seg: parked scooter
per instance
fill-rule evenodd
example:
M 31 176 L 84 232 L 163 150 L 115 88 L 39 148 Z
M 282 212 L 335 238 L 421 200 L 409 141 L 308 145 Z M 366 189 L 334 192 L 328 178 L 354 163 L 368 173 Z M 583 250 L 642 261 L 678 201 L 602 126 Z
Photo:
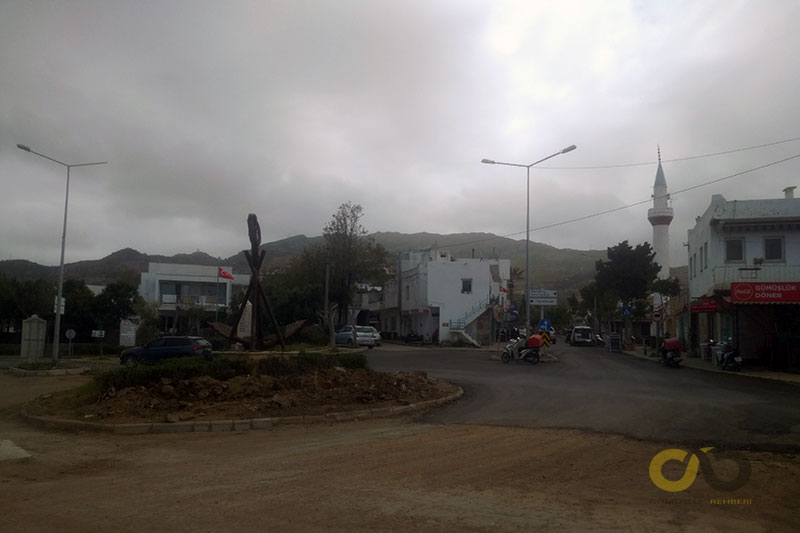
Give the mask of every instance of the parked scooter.
M 538 364 L 540 356 L 539 352 L 542 345 L 542 339 L 541 335 L 535 334 L 526 339 L 523 337 L 518 337 L 507 343 L 502 352 L 501 359 L 504 363 L 508 363 L 515 359 L 527 362 L 531 364 Z
M 594 340 L 596 346 L 599 346 L 604 347 L 606 343 L 602 336 L 598 334 L 596 334 Z
M 682 360 L 680 356 L 682 349 L 681 343 L 679 338 L 669 338 L 663 340 L 660 352 L 661 352 L 661 361 L 665 366 L 673 368 L 679 368 Z
M 738 350 L 732 346 L 732 338 L 729 337 L 727 341 L 723 346 L 723 349 L 719 356 L 717 363 L 720 368 L 724 370 L 736 371 L 740 371 L 742 367 L 742 358 Z

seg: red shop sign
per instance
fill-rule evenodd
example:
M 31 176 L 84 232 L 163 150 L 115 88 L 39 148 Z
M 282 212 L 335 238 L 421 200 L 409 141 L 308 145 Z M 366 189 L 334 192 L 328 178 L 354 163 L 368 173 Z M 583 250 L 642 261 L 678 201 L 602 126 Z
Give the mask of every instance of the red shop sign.
M 800 303 L 800 282 L 735 282 L 731 284 L 731 301 L 737 303 Z

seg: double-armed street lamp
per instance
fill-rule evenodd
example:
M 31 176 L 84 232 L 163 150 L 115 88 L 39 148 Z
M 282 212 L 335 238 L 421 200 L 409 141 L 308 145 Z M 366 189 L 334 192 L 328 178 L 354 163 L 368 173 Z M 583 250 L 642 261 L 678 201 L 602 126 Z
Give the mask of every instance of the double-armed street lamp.
M 33 150 L 29 147 L 21 144 L 17 144 L 17 148 L 36 155 L 61 165 L 67 168 L 66 193 L 65 202 L 64 217 L 61 246 L 59 273 L 56 302 L 56 314 L 53 337 L 53 344 L 52 359 L 54 367 L 58 363 L 60 332 L 60 321 L 63 310 L 61 306 L 63 291 L 65 242 L 67 223 L 67 214 L 69 194 L 70 169 L 74 167 L 80 167 L 107 164 L 107 162 L 95 162 L 75 164 L 67 164 Z
M 557 156 L 575 150 L 577 145 L 570 145 L 555 153 L 528 165 L 504 162 L 487 159 L 482 159 L 480 163 L 502 165 L 526 168 L 527 174 L 527 189 L 526 194 L 527 198 L 526 209 L 526 232 L 525 255 L 525 310 L 526 322 L 525 329 L 527 334 L 531 324 L 530 309 L 530 279 L 529 256 L 530 230 L 530 168 L 540 163 Z

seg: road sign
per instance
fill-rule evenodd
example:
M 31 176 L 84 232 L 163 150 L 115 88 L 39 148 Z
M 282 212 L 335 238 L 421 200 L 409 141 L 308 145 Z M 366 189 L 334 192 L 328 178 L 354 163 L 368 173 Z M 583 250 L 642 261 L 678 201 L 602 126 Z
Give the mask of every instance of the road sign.
M 74 329 L 67 329 L 65 333 L 66 338 L 70 340 L 74 339 L 76 335 L 76 333 Z
M 549 347 L 551 344 L 551 339 L 548 331 L 543 331 L 541 334 L 543 343 L 545 347 Z
M 63 315 L 65 311 L 65 297 L 61 297 L 61 304 L 59 308 L 58 303 L 58 298 L 56 295 L 54 298 L 54 303 L 53 312 L 54 314 L 59 313 L 57 314 Z
M 105 334 L 105 331 L 103 330 L 93 330 L 91 336 L 94 338 L 104 338 Z
M 557 305 L 557 290 L 536 289 L 532 289 L 529 294 L 530 298 L 529 300 L 531 305 L 546 306 L 553 306 Z
M 631 317 L 633 313 L 632 306 L 622 306 L 620 309 L 622 316 L 627 317 Z
M 538 326 L 540 332 L 548 332 L 551 330 L 552 326 L 551 322 L 548 319 L 544 318 L 539 321 Z

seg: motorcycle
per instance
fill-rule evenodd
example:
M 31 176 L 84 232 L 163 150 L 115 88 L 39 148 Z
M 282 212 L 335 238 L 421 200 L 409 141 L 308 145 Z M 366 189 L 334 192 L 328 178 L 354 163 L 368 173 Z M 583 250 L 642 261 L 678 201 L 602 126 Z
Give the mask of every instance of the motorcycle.
M 673 368 L 679 368 L 682 360 L 680 354 L 682 347 L 679 339 L 677 338 L 664 339 L 661 348 L 661 361 L 665 366 Z
M 524 361 L 533 364 L 538 364 L 540 356 L 539 352 L 541 344 L 541 335 L 533 335 L 527 339 L 523 337 L 518 337 L 507 343 L 502 352 L 501 359 L 503 363 L 510 363 L 513 359 Z
M 718 359 L 717 363 L 720 368 L 724 370 L 740 371 L 742 367 L 742 358 L 738 350 L 733 347 L 732 340 L 730 337 L 727 342 L 723 345 L 723 349 Z
M 604 347 L 606 343 L 604 339 L 599 334 L 595 334 L 594 341 L 595 345 L 599 346 Z

